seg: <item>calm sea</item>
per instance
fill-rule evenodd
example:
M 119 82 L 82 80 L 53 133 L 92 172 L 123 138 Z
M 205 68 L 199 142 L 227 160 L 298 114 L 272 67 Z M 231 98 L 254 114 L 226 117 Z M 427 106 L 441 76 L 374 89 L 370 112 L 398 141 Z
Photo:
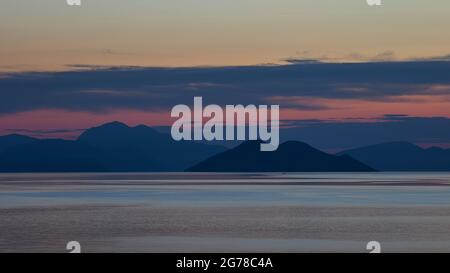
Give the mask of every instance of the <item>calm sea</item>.
M 0 252 L 66 252 L 65 246 L 68 241 L 79 241 L 84 252 L 323 252 L 366 252 L 366 243 L 375 240 L 381 243 L 383 252 L 450 252 L 450 173 L 271 173 L 261 174 L 125 173 L 57 173 L 52 174 L 0 174 Z

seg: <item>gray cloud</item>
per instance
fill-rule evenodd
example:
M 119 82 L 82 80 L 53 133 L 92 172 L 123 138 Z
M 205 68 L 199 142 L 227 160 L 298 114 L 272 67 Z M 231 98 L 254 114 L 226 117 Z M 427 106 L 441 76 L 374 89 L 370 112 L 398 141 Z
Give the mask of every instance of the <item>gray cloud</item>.
M 397 96 L 412 95 L 436 95 L 449 94 L 450 78 L 450 62 L 440 61 L 377 62 L 345 64 L 333 63 L 322 63 L 311 60 L 307 62 L 295 62 L 284 65 L 275 65 L 232 67 L 149 68 L 129 67 L 118 67 L 112 68 L 77 65 L 74 71 L 59 72 L 25 73 L 4 74 L 0 79 L 0 114 L 11 113 L 39 109 L 58 109 L 103 112 L 113 109 L 136 109 L 141 110 L 164 109 L 180 103 L 192 104 L 192 96 L 203 96 L 205 103 L 232 104 L 253 104 L 266 103 L 269 97 L 307 97 L 336 99 L 395 100 Z M 309 110 L 320 110 L 326 106 L 302 104 L 296 105 L 286 103 L 286 107 L 291 107 Z

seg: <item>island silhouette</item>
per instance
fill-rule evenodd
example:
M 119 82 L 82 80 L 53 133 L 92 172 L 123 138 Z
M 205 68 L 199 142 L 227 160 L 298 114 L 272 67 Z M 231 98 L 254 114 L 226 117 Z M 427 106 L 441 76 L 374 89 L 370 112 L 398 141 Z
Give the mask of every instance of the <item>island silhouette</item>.
M 281 144 L 276 152 L 260 152 L 260 141 L 246 141 L 232 148 L 228 148 L 210 143 L 190 141 L 174 141 L 170 135 L 144 125 L 132 127 L 116 121 L 87 129 L 76 140 L 52 139 L 40 139 L 16 134 L 0 136 L 0 172 L 180 172 L 184 171 L 193 172 L 359 172 L 382 171 L 450 171 L 450 149 L 434 147 L 425 149 L 408 142 L 391 142 L 351 149 L 335 154 L 325 153 L 301 141 L 287 141 Z

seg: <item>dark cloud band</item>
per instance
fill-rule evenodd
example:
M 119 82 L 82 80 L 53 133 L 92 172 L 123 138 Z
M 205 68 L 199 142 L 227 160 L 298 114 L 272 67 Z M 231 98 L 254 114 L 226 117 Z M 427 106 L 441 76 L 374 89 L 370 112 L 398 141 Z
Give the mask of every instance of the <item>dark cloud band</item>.
M 166 109 L 180 103 L 191 103 L 193 96 L 203 96 L 205 103 L 228 104 L 266 104 L 270 97 L 300 97 L 336 99 L 355 99 L 385 101 L 392 100 L 399 96 L 414 95 L 442 95 L 450 94 L 450 61 L 424 61 L 388 62 L 353 63 L 349 64 L 310 62 L 281 65 L 232 67 L 151 68 L 121 67 L 116 68 L 94 67 L 84 70 L 47 73 L 23 73 L 4 75 L 0 79 L 0 113 L 12 113 L 40 109 L 58 109 L 101 112 L 119 109 L 132 109 L 145 110 Z M 290 104 L 285 99 L 286 107 L 308 110 L 322 110 L 322 105 Z

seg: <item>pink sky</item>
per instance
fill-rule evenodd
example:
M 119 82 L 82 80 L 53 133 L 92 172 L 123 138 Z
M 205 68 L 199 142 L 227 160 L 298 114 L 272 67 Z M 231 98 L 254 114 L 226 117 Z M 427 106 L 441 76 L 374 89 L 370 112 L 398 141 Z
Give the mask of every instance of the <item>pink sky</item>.
M 20 133 L 40 137 L 52 137 L 75 138 L 82 132 L 75 129 L 85 129 L 113 121 L 120 121 L 132 126 L 143 124 L 151 126 L 170 126 L 175 119 L 170 117 L 170 109 L 157 112 L 149 112 L 134 110 L 116 110 L 105 113 L 77 112 L 62 110 L 47 110 L 37 110 L 8 115 L 0 116 L 0 134 Z M 449 96 L 410 96 L 388 102 L 384 101 L 372 101 L 353 99 L 338 100 L 334 99 L 306 98 L 289 98 L 291 104 L 300 103 L 306 103 L 321 105 L 327 108 L 319 110 L 302 110 L 281 108 L 280 119 L 285 120 L 320 119 L 336 121 L 350 119 L 357 119 L 365 122 L 379 118 L 386 114 L 399 114 L 412 116 L 431 117 L 435 116 L 450 117 L 450 103 Z M 75 130 L 73 131 L 47 134 L 24 132 L 19 129 L 34 130 Z M 287 98 L 274 97 L 270 99 L 272 104 L 281 103 Z

